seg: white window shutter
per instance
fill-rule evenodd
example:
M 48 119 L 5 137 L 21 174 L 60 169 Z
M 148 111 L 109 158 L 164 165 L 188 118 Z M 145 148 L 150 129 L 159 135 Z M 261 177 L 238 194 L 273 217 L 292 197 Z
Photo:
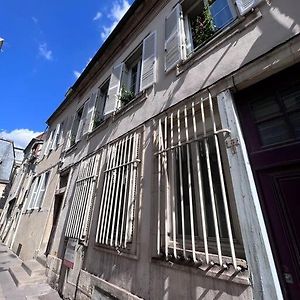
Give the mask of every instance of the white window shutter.
M 87 112 L 89 105 L 90 100 L 89 100 L 85 102 L 81 118 L 80 119 L 78 129 L 76 135 L 75 142 L 78 142 L 81 138 L 83 134 L 83 130 L 86 120 Z
M 55 149 L 57 145 L 60 132 L 60 124 L 59 122 L 56 126 L 55 133 L 54 132 L 53 143 L 52 141 L 51 148 L 49 149 L 53 150 Z
M 71 146 L 72 132 L 72 131 L 74 124 L 76 116 L 77 115 L 72 115 L 74 116 L 69 117 L 67 121 L 67 125 L 65 126 L 66 132 L 65 138 L 65 142 L 63 151 L 65 151 Z M 68 131 L 67 129 L 68 127 Z
M 156 32 L 152 32 L 151 34 L 144 39 L 143 44 L 142 64 L 141 71 L 141 81 L 140 85 L 142 90 L 146 89 L 154 83 L 156 79 L 156 65 L 155 67 L 156 61 Z
M 112 112 L 116 109 L 120 90 L 120 83 L 122 75 L 123 66 L 124 64 L 123 63 L 114 67 L 112 73 L 109 85 L 108 96 L 104 109 L 104 115 L 106 115 Z
M 44 155 L 47 156 L 49 152 L 49 150 L 52 144 L 53 134 L 53 129 L 50 133 L 50 134 L 47 140 L 45 150 Z
M 85 121 L 83 128 L 83 135 L 84 135 L 92 130 L 92 123 L 94 118 L 94 114 L 96 101 L 96 93 L 95 93 L 91 95 L 90 100 L 86 103 L 87 107 Z
M 236 4 L 241 15 L 243 15 L 250 11 L 253 8 L 261 2 L 261 0 L 236 0 Z
M 180 23 L 181 7 L 179 3 L 172 11 L 165 21 L 165 71 L 167 71 L 174 67 L 182 58 L 183 54 L 182 53 L 182 39 L 181 35 L 182 35 Z
M 42 146 L 41 152 L 39 158 L 40 160 L 44 157 L 46 148 L 47 141 L 45 140 L 44 139 Z
M 97 101 L 96 99 L 97 103 L 97 113 L 99 114 L 99 118 L 97 119 L 101 120 L 103 117 L 103 112 L 105 104 L 105 103 L 107 96 L 101 92 L 101 89 L 98 90 Z

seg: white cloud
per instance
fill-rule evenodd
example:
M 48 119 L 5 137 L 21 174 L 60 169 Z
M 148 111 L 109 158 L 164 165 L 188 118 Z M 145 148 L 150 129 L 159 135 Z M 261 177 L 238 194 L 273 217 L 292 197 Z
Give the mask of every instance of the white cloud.
M 102 16 L 102 13 L 98 11 L 93 19 L 93 21 L 99 20 Z
M 47 60 L 52 60 L 52 58 L 53 60 L 52 51 L 48 49 L 47 43 L 41 43 L 43 44 L 39 44 L 39 55 L 46 59 Z
M 36 132 L 32 130 L 28 129 L 15 129 L 10 132 L 3 130 L 0 131 L 0 137 L 4 138 L 5 139 L 13 141 L 16 147 L 25 148 L 31 140 L 31 139 L 36 137 L 42 133 L 43 132 Z
M 76 70 L 73 71 L 73 73 L 76 78 L 77 79 L 78 79 L 83 71 L 92 59 L 93 58 L 89 58 L 85 66 L 82 70 L 81 72 Z
M 81 74 L 81 72 L 75 70 L 74 72 L 73 70 L 73 73 L 77 80 L 80 76 Z
M 117 25 L 118 23 L 125 14 L 129 8 L 130 6 L 129 2 L 126 0 L 121 0 L 121 2 L 118 0 L 113 3 L 113 6 L 108 16 L 112 22 L 110 26 L 103 26 L 103 30 L 101 33 L 101 37 L 104 41 L 113 30 Z

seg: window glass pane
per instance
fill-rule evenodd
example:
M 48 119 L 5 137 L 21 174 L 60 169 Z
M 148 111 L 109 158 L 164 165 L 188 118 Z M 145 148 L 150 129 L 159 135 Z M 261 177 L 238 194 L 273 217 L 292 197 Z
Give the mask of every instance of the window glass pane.
M 276 119 L 264 122 L 260 124 L 258 124 L 258 129 L 262 144 L 264 146 L 281 142 L 288 140 L 290 136 L 289 130 L 287 125 L 283 118 L 278 118 Z
M 261 99 L 252 103 L 252 109 L 254 116 L 255 120 L 257 120 L 257 121 L 270 116 L 273 114 L 281 112 L 280 111 L 280 107 L 276 101 L 275 97 L 268 97 L 270 98 Z
M 300 112 L 296 112 L 296 113 L 291 114 L 289 117 L 291 123 L 294 129 L 296 139 L 300 137 Z
M 213 20 L 214 26 L 215 24 L 216 29 L 220 29 L 224 27 L 228 24 L 234 19 L 229 6 L 227 0 L 217 0 L 210 5 L 210 10 Z
M 285 106 L 288 111 L 293 110 L 300 109 L 300 90 L 298 91 L 296 91 L 283 96 L 282 99 Z

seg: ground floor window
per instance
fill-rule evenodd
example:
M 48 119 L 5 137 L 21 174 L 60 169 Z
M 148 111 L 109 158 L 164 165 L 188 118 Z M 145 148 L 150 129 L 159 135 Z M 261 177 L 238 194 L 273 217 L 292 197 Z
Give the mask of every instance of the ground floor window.
M 137 188 L 139 179 L 140 145 L 140 133 L 133 133 L 107 146 L 107 151 L 101 197 L 98 220 L 98 224 L 96 236 L 96 243 L 98 244 L 123 248 L 128 248 L 132 242 L 135 223 L 135 214 L 137 198 Z
M 65 236 L 82 240 L 86 240 L 88 236 L 92 210 L 93 205 L 94 193 L 98 171 L 99 161 L 102 154 L 98 153 L 85 159 L 80 163 L 77 180 L 76 181 L 67 225 L 66 230 Z
M 220 122 L 211 97 L 206 99 L 193 102 L 172 112 L 158 120 L 154 139 L 156 148 L 157 168 L 158 204 L 157 217 L 157 255 L 163 255 L 167 258 L 192 260 L 196 263 L 209 263 L 213 262 L 220 265 L 231 264 L 237 268 L 238 264 L 237 256 L 242 252 L 240 244 L 237 238 L 239 234 L 233 196 L 231 190 L 231 184 L 226 157 L 225 140 L 229 135 L 230 131 L 220 126 Z

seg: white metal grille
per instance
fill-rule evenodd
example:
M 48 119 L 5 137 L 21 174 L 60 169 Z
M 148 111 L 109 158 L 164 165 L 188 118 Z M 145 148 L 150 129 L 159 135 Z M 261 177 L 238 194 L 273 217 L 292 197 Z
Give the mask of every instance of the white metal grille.
M 139 155 L 139 146 L 140 134 L 134 133 L 108 146 L 107 152 L 106 167 L 103 184 L 96 237 L 96 243 L 110 246 L 127 248 L 127 242 L 132 242 L 132 237 L 134 222 L 134 213 L 137 190 L 136 192 Z
M 158 150 L 155 154 L 157 158 L 158 211 L 157 220 L 157 255 L 177 259 L 181 258 L 192 259 L 194 263 L 216 263 L 224 267 L 228 262 L 238 269 L 230 216 L 230 212 L 226 181 L 224 174 L 224 161 L 221 155 L 225 148 L 225 135 L 229 133 L 229 129 L 221 129 L 217 130 L 218 116 L 214 111 L 213 102 L 210 94 L 208 99 L 194 102 L 179 109 L 159 119 L 155 136 L 155 142 Z
M 66 229 L 66 236 L 72 238 L 82 239 L 83 240 L 87 238 L 90 221 L 90 217 L 93 204 L 94 192 L 95 187 L 96 183 L 97 173 L 100 157 L 100 153 L 98 153 L 82 161 L 80 165 L 72 202 L 70 212 Z

